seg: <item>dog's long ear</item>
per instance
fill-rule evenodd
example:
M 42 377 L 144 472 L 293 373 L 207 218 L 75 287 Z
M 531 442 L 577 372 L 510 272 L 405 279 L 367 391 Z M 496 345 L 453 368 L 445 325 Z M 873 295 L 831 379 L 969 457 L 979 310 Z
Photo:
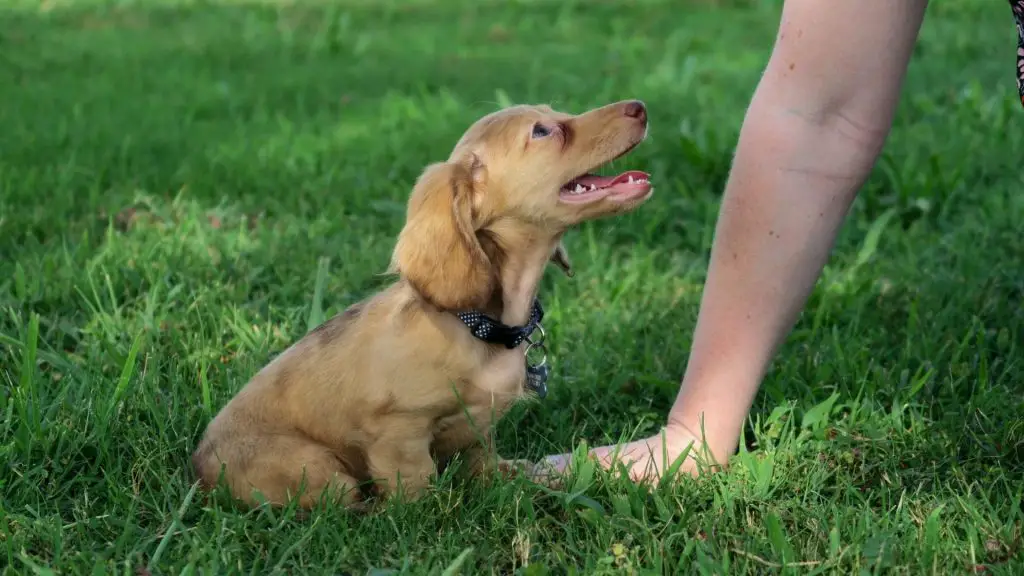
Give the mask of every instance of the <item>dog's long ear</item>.
M 417 181 L 408 203 L 406 224 L 399 235 L 392 257 L 390 272 L 399 274 L 433 304 L 444 309 L 466 309 L 484 306 L 491 295 L 494 281 L 491 262 L 477 238 L 473 220 L 474 195 L 481 180 L 484 168 L 475 156 L 465 163 L 447 162 L 434 164 L 427 167 Z
M 554 252 L 550 260 L 558 266 L 565 274 L 567 276 L 571 278 L 575 275 L 567 252 L 562 242 L 559 242 L 556 247 Z

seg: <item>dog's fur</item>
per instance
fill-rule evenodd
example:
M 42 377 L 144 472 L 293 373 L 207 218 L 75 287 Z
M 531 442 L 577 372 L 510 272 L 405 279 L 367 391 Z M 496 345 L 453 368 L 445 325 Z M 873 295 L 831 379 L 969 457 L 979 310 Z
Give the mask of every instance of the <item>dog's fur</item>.
M 650 197 L 650 189 L 628 197 L 573 204 L 560 201 L 560 187 L 588 171 L 625 154 L 647 136 L 646 110 L 635 100 L 606 105 L 575 117 L 544 106 L 516 106 L 480 118 L 459 140 L 448 160 L 428 166 L 415 185 L 408 206 L 407 220 L 395 246 L 390 271 L 400 275 L 395 283 L 319 326 L 263 368 L 211 421 L 191 461 L 204 488 L 213 489 L 222 475 L 233 496 L 252 506 L 260 502 L 253 490 L 274 505 L 284 504 L 301 491 L 299 506 L 311 508 L 323 495 L 349 506 L 361 502 L 356 486 L 369 485 L 387 496 L 400 490 L 408 497 L 419 496 L 439 467 L 460 453 L 470 475 L 505 470 L 505 463 L 489 449 L 491 427 L 525 391 L 524 345 L 512 350 L 475 339 L 452 311 L 482 310 L 510 325 L 525 325 L 546 263 L 552 260 L 571 275 L 568 257 L 560 241 L 565 231 L 580 222 L 631 210 Z M 538 138 L 537 124 L 551 132 Z

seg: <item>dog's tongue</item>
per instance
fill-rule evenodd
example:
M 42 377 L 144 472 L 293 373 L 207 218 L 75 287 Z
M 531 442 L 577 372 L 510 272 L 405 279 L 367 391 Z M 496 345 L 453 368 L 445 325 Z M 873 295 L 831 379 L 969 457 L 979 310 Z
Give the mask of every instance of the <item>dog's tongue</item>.
M 572 184 L 579 184 L 585 186 L 595 186 L 600 189 L 610 187 L 619 184 L 629 182 L 631 178 L 633 181 L 642 180 L 649 180 L 649 175 L 641 171 L 632 170 L 620 174 L 616 176 L 602 176 L 591 174 L 585 175 L 575 180 Z

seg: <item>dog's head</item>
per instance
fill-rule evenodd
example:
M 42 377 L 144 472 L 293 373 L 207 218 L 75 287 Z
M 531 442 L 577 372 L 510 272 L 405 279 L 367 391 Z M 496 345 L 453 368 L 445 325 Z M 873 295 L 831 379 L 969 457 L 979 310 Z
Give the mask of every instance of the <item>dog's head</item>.
M 629 211 L 650 198 L 652 190 L 647 173 L 631 170 L 615 176 L 595 176 L 591 171 L 629 152 L 647 137 L 647 110 L 641 101 L 624 101 L 597 108 L 576 116 L 558 112 L 547 106 L 515 106 L 487 115 L 471 126 L 457 143 L 448 160 L 428 166 L 415 185 L 408 204 L 407 220 L 395 248 L 391 266 L 436 306 L 449 309 L 469 308 L 484 304 L 495 286 L 495 253 L 526 243 L 556 242 L 549 257 L 571 275 L 568 256 L 558 240 L 567 229 L 580 222 Z

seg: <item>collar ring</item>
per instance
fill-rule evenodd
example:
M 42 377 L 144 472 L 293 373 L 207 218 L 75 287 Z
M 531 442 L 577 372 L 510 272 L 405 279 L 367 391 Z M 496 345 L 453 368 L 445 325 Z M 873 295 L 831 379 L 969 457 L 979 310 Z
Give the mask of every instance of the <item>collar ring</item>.
M 547 349 L 544 343 L 546 334 L 541 324 L 539 322 L 535 325 L 540 334 L 539 338 L 536 340 L 531 339 L 532 334 L 525 339 L 528 344 L 524 352 L 524 356 L 526 359 L 527 365 L 533 368 L 538 368 L 547 364 Z M 539 350 L 542 354 L 540 362 L 535 364 L 530 361 L 530 352 L 535 349 Z

